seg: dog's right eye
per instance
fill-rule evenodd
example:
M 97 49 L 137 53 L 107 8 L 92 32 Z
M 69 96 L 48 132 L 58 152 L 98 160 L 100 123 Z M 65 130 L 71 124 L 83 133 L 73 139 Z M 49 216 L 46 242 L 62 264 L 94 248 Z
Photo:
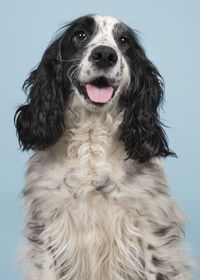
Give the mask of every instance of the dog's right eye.
M 73 38 L 75 42 L 80 43 L 86 40 L 86 33 L 84 31 L 80 31 L 76 33 Z

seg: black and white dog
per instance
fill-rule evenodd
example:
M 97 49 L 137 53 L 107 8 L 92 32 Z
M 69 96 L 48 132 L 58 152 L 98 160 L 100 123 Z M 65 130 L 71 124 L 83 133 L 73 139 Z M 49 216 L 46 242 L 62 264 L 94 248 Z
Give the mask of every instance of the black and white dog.
M 24 87 L 28 92 L 27 104 L 19 107 L 15 116 L 15 122 L 21 147 L 25 150 L 33 149 L 35 152 L 28 163 L 27 174 L 27 183 L 23 192 L 23 199 L 27 212 L 24 232 L 27 239 L 23 249 L 24 280 L 182 280 L 191 279 L 190 274 L 191 264 L 184 252 L 182 241 L 185 222 L 185 217 L 177 206 L 169 191 L 160 158 L 175 154 L 169 148 L 159 117 L 159 107 L 163 97 L 163 85 L 161 77 L 154 65 L 148 60 L 133 31 L 117 19 L 109 16 L 92 15 L 77 19 L 67 26 L 61 34 L 47 48 L 40 63 L 25 82 Z

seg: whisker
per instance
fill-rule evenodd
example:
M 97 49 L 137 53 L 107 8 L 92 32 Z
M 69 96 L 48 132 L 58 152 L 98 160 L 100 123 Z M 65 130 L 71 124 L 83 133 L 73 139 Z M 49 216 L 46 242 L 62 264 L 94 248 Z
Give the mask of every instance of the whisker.
M 67 72 L 67 76 L 71 82 L 73 82 L 74 76 L 75 73 L 78 72 L 78 65 L 80 64 L 75 64 L 71 66 L 70 66 Z

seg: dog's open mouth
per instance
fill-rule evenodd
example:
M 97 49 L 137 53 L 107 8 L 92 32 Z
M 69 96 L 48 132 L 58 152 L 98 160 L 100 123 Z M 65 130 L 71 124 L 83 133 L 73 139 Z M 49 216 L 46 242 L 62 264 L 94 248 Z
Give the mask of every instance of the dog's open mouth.
M 94 103 L 98 105 L 102 105 L 110 101 L 111 98 L 113 97 L 116 90 L 116 87 L 113 87 L 109 81 L 104 77 L 98 77 L 87 83 L 79 85 L 78 89 L 79 89 L 80 94 L 83 94 L 86 99 L 88 99 L 93 103 Z

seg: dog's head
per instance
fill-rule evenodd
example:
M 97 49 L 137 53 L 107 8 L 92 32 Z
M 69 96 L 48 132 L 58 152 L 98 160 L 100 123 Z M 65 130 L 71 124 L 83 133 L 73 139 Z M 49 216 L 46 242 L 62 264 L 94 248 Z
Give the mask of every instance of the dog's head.
M 120 139 L 124 144 L 128 157 L 143 162 L 155 156 L 164 156 L 173 155 L 168 146 L 159 118 L 158 109 L 163 97 L 163 86 L 161 77 L 155 67 L 147 58 L 138 41 L 136 34 L 127 26 L 114 17 L 93 15 L 80 18 L 74 21 L 66 27 L 60 36 L 52 42 L 45 52 L 39 66 L 33 71 L 25 82 L 24 89 L 28 91 L 27 103 L 19 107 L 15 116 L 15 122 L 20 143 L 24 150 L 32 149 L 37 150 L 42 150 L 53 144 L 61 137 L 65 127 L 64 116 L 70 102 L 75 96 L 86 110 L 102 112 L 106 112 L 117 106 L 123 113 L 123 120 L 120 127 L 121 134 Z

